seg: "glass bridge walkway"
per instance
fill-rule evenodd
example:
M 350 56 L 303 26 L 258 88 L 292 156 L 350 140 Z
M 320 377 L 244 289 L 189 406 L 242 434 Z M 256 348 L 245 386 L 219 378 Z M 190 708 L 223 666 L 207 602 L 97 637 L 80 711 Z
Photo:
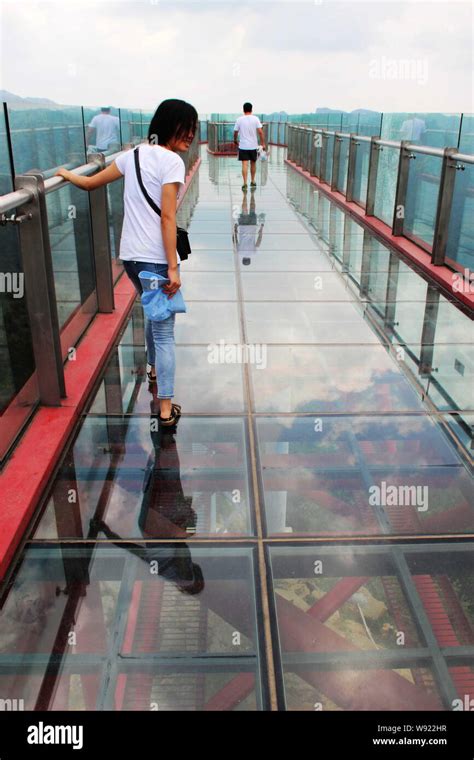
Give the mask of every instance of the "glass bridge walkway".
M 238 161 L 205 153 L 179 213 L 191 219 L 192 257 L 182 265 L 182 282 L 189 313 L 177 317 L 177 399 L 184 411 L 175 434 L 158 431 L 156 397 L 146 383 L 142 310 L 138 301 L 112 350 L 105 369 L 5 583 L 0 603 L 0 694 L 23 701 L 25 709 L 134 710 L 451 710 L 455 699 L 474 698 L 474 571 L 471 539 L 474 529 L 472 478 L 473 372 L 472 322 L 457 304 L 317 191 L 284 161 L 284 149 L 273 147 L 269 164 L 259 164 L 257 191 L 242 193 Z

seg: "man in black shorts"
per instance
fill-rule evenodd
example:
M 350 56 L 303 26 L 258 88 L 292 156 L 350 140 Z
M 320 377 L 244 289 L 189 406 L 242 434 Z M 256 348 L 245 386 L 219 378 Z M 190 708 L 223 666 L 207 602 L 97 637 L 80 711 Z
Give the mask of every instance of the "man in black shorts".
M 265 150 L 265 141 L 262 124 L 257 116 L 252 114 L 252 103 L 246 102 L 243 107 L 244 115 L 238 118 L 234 127 L 234 143 L 239 146 L 238 160 L 242 162 L 242 171 L 243 181 L 242 190 L 247 190 L 248 165 L 249 160 L 251 163 L 251 189 L 256 189 L 256 184 L 255 180 L 256 174 L 257 150 L 258 146 L 258 135 L 260 138 L 261 147 Z M 238 140 L 238 134 L 240 134 L 240 140 Z

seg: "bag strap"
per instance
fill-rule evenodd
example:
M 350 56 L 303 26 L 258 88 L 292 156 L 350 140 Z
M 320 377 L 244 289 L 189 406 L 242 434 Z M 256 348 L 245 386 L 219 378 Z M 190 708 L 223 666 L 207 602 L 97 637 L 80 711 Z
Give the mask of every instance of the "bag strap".
M 134 150 L 134 157 L 136 174 L 139 185 L 142 192 L 145 198 L 153 210 L 161 217 L 161 212 L 159 208 L 149 195 L 143 183 L 139 162 L 139 147 L 137 146 Z

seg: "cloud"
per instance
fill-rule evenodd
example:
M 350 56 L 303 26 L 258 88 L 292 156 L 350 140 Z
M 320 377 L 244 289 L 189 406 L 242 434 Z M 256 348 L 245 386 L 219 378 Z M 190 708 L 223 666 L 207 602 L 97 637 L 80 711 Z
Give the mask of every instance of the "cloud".
M 61 103 L 93 105 L 109 102 L 117 106 L 152 109 L 165 97 L 183 97 L 195 103 L 200 113 L 239 111 L 242 101 L 250 99 L 258 111 L 284 110 L 305 113 L 323 105 L 348 109 L 364 107 L 387 111 L 471 111 L 471 29 L 472 9 L 468 3 L 446 2 L 320 2 L 267 2 L 263 0 L 239 0 L 196 2 L 152 0 L 40 2 L 2 0 L 2 87 L 21 95 L 49 97 Z M 370 62 L 385 58 L 426 62 L 427 80 L 424 84 L 414 78 L 391 79 L 370 77 Z M 17 50 L 21 50 L 22 63 L 19 67 Z

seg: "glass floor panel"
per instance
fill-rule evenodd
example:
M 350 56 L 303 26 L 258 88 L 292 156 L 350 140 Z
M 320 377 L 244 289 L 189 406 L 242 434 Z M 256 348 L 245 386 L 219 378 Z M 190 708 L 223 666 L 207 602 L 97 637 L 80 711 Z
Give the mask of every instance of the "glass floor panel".
M 474 671 L 471 657 L 460 663 L 466 645 L 472 648 L 474 613 L 474 553 L 471 548 L 447 544 L 441 547 L 427 544 L 424 548 L 409 546 L 385 547 L 271 547 L 269 551 L 272 575 L 275 627 L 280 647 L 286 705 L 288 709 L 337 710 L 434 710 L 453 709 L 453 700 L 474 694 Z
M 279 343 L 299 344 L 303 343 L 316 344 L 334 343 L 349 344 L 378 344 L 379 340 L 361 316 L 359 309 L 351 303 L 300 303 L 282 302 L 277 304 L 248 302 L 245 305 L 245 314 L 249 341 L 253 343 L 263 342 L 264 344 Z
M 123 538 L 158 539 L 183 539 L 213 535 L 221 537 L 244 536 L 251 532 L 247 437 L 243 418 L 184 418 L 180 425 L 179 436 L 158 427 L 157 415 L 120 417 L 92 416 L 87 417 L 57 476 L 52 492 L 34 535 L 37 540 L 96 537 L 98 532 L 103 538 L 109 530 Z
M 443 419 L 424 416 L 404 417 L 400 416 L 340 417 L 325 416 L 318 419 L 311 417 L 257 418 L 256 422 L 267 531 L 268 535 L 292 534 L 317 536 L 380 535 L 474 533 L 474 488 L 467 469 L 470 451 L 456 452 L 451 443 L 452 432 Z
M 256 192 L 242 193 L 240 167 L 235 158 L 211 156 L 202 145 L 201 162 L 179 212 L 180 223 L 190 228 L 193 253 L 180 269 L 188 311 L 176 319 L 176 400 L 183 408 L 177 429 L 165 432 L 158 427 L 158 387 L 147 382 L 144 315 L 138 298 L 104 365 L 87 406 L 40 501 L 0 592 L 0 691 L 2 698 L 23 700 L 24 710 L 142 711 L 381 710 L 453 710 L 457 699 L 474 698 L 474 494 L 473 490 L 474 370 L 472 318 L 410 265 L 324 198 L 284 162 L 286 150 L 274 148 L 266 165 L 258 163 Z
M 293 347 L 267 346 L 265 369 L 260 369 L 255 365 L 250 365 L 253 388 L 255 411 L 260 412 L 335 413 L 339 412 L 376 413 L 424 410 L 422 402 L 398 363 L 380 346 L 345 346 L 297 346 Z
M 24 699 L 31 709 L 153 709 L 150 703 L 162 701 L 164 710 L 183 699 L 180 709 L 203 709 L 212 700 L 218 704 L 218 694 L 232 679 L 240 684 L 240 694 L 233 707 L 255 709 L 258 699 L 258 637 L 253 577 L 253 553 L 251 549 L 231 548 L 223 554 L 218 548 L 190 550 L 186 544 L 145 545 L 117 544 L 111 535 L 107 544 L 84 548 L 30 546 L 25 552 L 0 614 L 0 626 L 3 633 L 0 651 L 0 683 L 14 699 Z M 16 678 L 15 667 L 28 677 Z

